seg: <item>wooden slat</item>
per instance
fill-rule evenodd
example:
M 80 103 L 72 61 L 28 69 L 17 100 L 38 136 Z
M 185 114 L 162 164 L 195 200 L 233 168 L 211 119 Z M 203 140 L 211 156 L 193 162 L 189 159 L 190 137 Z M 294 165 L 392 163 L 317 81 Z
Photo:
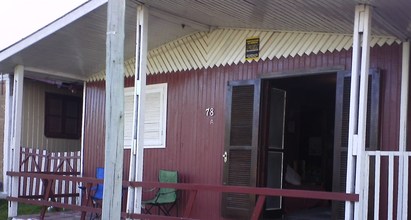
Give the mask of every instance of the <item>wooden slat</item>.
M 374 197 L 374 219 L 377 220 L 379 219 L 379 214 L 380 188 L 381 167 L 381 157 L 380 152 L 379 150 L 376 154 L 375 159 L 375 176 L 374 180 L 375 184 Z
M 195 33 L 165 44 L 157 48 L 151 50 L 148 54 L 148 74 L 153 74 L 182 71 L 204 68 L 215 66 L 236 64 L 246 62 L 245 57 L 245 38 L 255 36 L 260 37 L 260 59 L 264 60 L 285 57 L 291 57 L 313 54 L 345 50 L 348 50 L 352 45 L 352 36 L 343 34 L 304 32 L 280 32 L 268 30 L 222 28 L 207 32 L 203 32 Z M 400 43 L 397 39 L 390 37 L 384 37 L 374 36 L 371 41 L 371 47 L 377 45 L 381 46 L 385 44 L 390 45 L 395 42 Z M 134 76 L 134 58 L 125 61 L 125 76 Z M 90 77 L 88 81 L 94 81 L 104 79 L 105 75 L 102 71 Z
M 364 190 L 364 210 L 368 207 L 366 204 L 369 199 L 367 191 L 369 186 L 374 186 L 374 194 L 372 199 L 374 200 L 373 206 L 373 215 L 375 220 L 377 220 L 381 217 L 389 219 L 393 219 L 393 217 L 397 215 L 397 219 L 407 219 L 408 213 L 408 178 L 409 174 L 408 171 L 409 161 L 411 157 L 411 152 L 389 151 L 366 151 L 366 162 L 369 163 L 373 157 L 374 159 L 374 178 L 372 179 L 373 183 L 368 185 L 366 183 Z M 400 167 L 402 166 L 406 171 L 401 174 L 395 167 Z M 402 187 L 402 194 L 405 196 L 396 196 L 394 192 L 400 193 L 399 187 Z M 369 176 L 372 171 L 366 172 Z M 393 209 L 397 203 L 397 209 Z M 384 179 L 380 179 L 383 174 Z M 387 195 L 382 195 L 385 191 Z M 370 176 L 365 177 L 367 180 Z M 388 181 L 381 181 L 386 179 Z M 403 183 L 400 182 L 402 178 Z
M 370 185 L 369 186 L 370 179 L 367 177 L 363 179 L 363 186 L 367 186 L 365 190 L 363 192 L 363 196 L 364 198 L 368 198 L 369 196 L 369 189 L 368 189 Z M 362 206 L 364 210 L 367 210 L 363 212 L 363 219 L 368 219 L 368 208 L 369 203 L 368 199 L 367 199 L 363 201 L 363 205 Z M 367 160 L 368 155 L 365 154 L 364 156 L 366 160 L 365 162 L 365 166 L 363 172 L 369 174 L 370 172 L 370 163 L 369 159 Z
M 389 161 L 388 166 L 388 205 L 387 209 L 388 215 L 387 219 L 393 219 L 393 205 L 394 187 L 394 157 L 393 155 L 389 155 L 388 157 Z
M 59 152 L 49 153 L 45 150 L 34 149 L 30 148 L 21 148 L 21 172 L 60 172 L 61 174 L 65 173 L 71 176 L 73 173 L 80 174 L 80 151 L 74 152 Z M 42 194 L 44 186 L 43 182 L 35 176 L 20 177 L 20 189 L 19 196 L 37 196 Z M 54 187 L 54 193 L 60 194 L 75 193 L 79 192 L 76 185 L 66 181 L 56 180 Z M 77 202 L 71 198 L 62 198 L 61 202 L 73 204 Z M 59 203 L 61 198 L 58 198 Z
M 405 156 L 403 160 L 404 160 L 403 168 L 405 172 L 404 173 L 403 179 L 404 181 L 403 186 L 406 186 L 404 187 L 403 188 L 403 196 L 402 207 L 402 211 L 401 215 L 402 219 L 408 219 L 408 196 L 409 188 L 408 190 L 409 182 L 409 157 Z

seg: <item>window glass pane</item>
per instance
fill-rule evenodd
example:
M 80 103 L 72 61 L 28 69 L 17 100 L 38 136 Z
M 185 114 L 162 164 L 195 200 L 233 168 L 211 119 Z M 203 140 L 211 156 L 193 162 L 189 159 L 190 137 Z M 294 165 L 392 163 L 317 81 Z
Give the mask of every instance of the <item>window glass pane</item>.
M 57 134 L 62 132 L 62 118 L 58 116 L 48 116 L 47 118 L 47 122 L 46 126 L 48 131 L 52 134 Z
M 63 102 L 55 97 L 50 97 L 46 103 L 47 103 L 48 113 L 50 115 L 56 115 L 61 116 L 62 112 L 62 106 Z
M 44 133 L 46 137 L 53 138 L 75 139 L 79 139 L 81 134 L 81 111 L 82 99 L 79 97 L 67 95 L 55 94 L 50 93 L 46 93 L 45 108 L 45 124 Z
M 65 115 L 68 117 L 76 118 L 79 117 L 80 112 L 79 109 L 79 105 L 78 101 L 72 100 L 67 100 L 65 103 Z
M 65 125 L 64 130 L 67 136 L 68 135 L 76 135 L 78 132 L 79 124 L 77 123 L 79 123 L 77 119 L 66 119 L 65 122 L 64 127 Z

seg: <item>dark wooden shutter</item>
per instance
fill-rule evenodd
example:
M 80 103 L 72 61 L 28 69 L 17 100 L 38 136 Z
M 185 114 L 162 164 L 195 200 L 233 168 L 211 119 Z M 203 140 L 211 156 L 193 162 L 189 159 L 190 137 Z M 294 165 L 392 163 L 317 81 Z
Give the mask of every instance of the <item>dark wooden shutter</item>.
M 345 192 L 346 188 L 347 161 L 348 143 L 349 115 L 350 101 L 351 73 L 347 71 L 342 71 L 337 73 L 336 96 L 335 124 L 334 143 L 333 182 L 333 191 L 338 192 Z M 379 148 L 379 116 L 380 84 L 380 72 L 373 68 L 370 72 L 368 86 L 367 115 L 367 131 L 366 150 L 375 150 Z M 344 219 L 345 206 L 345 202 L 333 202 L 332 208 L 333 214 L 333 219 Z
M 260 92 L 260 81 L 236 81 L 229 83 L 227 97 L 225 152 L 223 159 L 224 166 L 223 185 L 246 186 L 256 186 L 257 154 L 259 118 Z M 250 216 L 255 203 L 255 196 L 246 194 L 223 193 L 222 198 L 222 216 L 239 219 L 248 219 Z

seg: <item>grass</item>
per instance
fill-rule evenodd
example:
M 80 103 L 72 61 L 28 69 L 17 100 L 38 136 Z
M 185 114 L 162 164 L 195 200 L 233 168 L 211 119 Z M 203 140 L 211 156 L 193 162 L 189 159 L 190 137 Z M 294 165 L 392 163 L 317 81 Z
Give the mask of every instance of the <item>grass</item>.
M 39 206 L 30 205 L 21 203 L 19 203 L 18 210 L 18 215 L 24 215 L 35 214 L 39 214 L 41 210 L 41 207 Z M 7 204 L 7 200 L 1 199 L 0 200 L 0 220 L 7 220 L 8 213 L 7 210 L 8 206 Z

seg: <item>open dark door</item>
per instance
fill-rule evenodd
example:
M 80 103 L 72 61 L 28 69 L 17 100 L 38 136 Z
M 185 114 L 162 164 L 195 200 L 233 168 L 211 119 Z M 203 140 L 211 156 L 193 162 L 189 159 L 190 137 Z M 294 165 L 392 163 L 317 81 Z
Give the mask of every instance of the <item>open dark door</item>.
M 348 143 L 349 115 L 350 101 L 351 73 L 347 71 L 342 71 L 337 73 L 336 101 L 335 120 L 334 145 L 333 177 L 333 192 L 345 192 L 346 188 L 347 163 Z M 380 72 L 375 69 L 370 70 L 368 88 L 367 113 L 367 117 L 366 150 L 377 150 L 379 145 L 378 141 L 379 139 L 379 111 L 380 89 Z M 345 202 L 333 202 L 332 207 L 333 219 L 344 219 L 345 207 Z
M 269 113 L 267 122 L 261 122 L 264 123 L 268 123 L 268 131 L 267 138 L 262 142 L 264 150 L 266 154 L 266 164 L 265 168 L 266 182 L 266 187 L 271 188 L 282 188 L 284 156 L 284 128 L 285 118 L 286 96 L 286 91 L 274 88 L 270 88 L 269 94 L 268 113 Z M 269 211 L 280 210 L 282 207 L 282 197 L 269 197 L 266 199 L 265 210 Z
M 226 129 L 225 147 L 223 157 L 224 164 L 223 177 L 223 184 L 237 186 L 256 186 L 258 146 L 259 115 L 260 109 L 260 80 L 252 80 L 248 81 L 237 81 L 229 82 L 227 94 Z M 255 195 L 228 193 L 223 193 L 221 207 L 223 217 L 239 219 L 249 219 L 255 204 Z

